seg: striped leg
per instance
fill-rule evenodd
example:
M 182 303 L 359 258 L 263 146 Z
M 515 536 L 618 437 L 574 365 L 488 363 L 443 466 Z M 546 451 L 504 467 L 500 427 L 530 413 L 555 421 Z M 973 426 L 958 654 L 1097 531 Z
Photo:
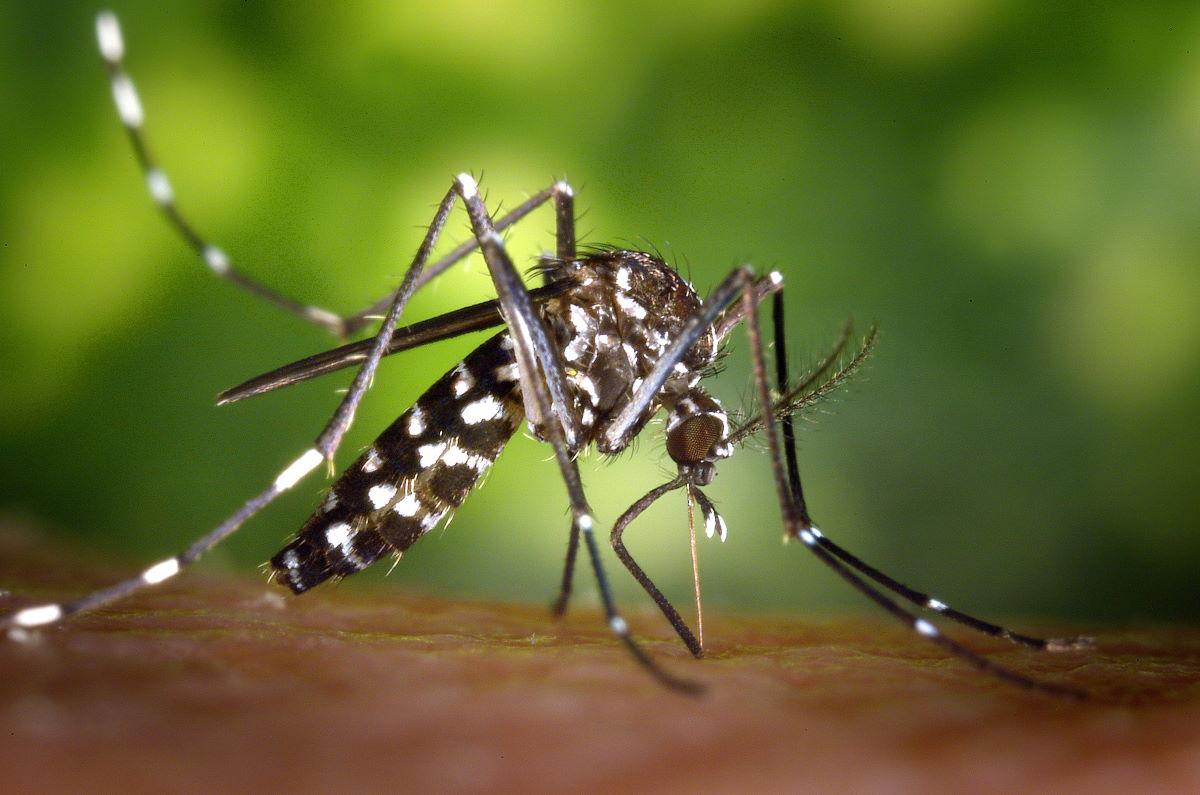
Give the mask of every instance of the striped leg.
M 1088 647 L 1092 641 L 1086 638 L 1058 638 L 1044 639 L 1023 634 L 961 612 L 926 593 L 912 589 L 872 566 L 830 540 L 814 527 L 810 527 L 812 534 L 821 548 L 845 564 L 914 605 L 939 613 L 945 617 L 988 635 L 1001 638 L 1038 650 L 1061 651 Z M 799 514 L 804 521 L 811 525 L 804 499 L 798 468 L 792 414 L 788 413 L 781 420 L 788 484 Z M 779 394 L 787 394 L 790 390 L 784 327 L 783 293 L 775 293 L 772 310 L 775 348 L 776 383 Z M 835 349 L 835 354 L 843 350 L 847 334 L 843 333 Z M 828 369 L 835 357 L 831 356 L 821 363 L 819 370 Z
M 457 183 L 499 295 L 502 310 L 514 342 L 514 351 L 527 415 L 551 445 L 570 500 L 572 517 L 570 534 L 573 540 L 582 538 L 587 550 L 610 629 L 623 642 L 639 664 L 664 685 L 684 692 L 697 693 L 701 689 L 696 683 L 676 677 L 665 670 L 644 652 L 631 635 L 626 621 L 617 610 L 595 539 L 593 514 L 585 496 L 574 456 L 579 447 L 578 422 L 567 399 L 566 380 L 560 355 L 540 318 L 535 312 L 528 293 L 488 215 L 473 179 L 465 174 L 458 176 Z
M 754 369 L 757 397 L 762 410 L 762 424 L 767 436 L 772 471 L 787 535 L 798 540 L 822 562 L 877 605 L 921 635 L 973 666 L 1011 683 L 1050 694 L 1080 699 L 1087 696 L 1084 692 L 1072 687 L 1040 682 L 991 661 L 943 635 L 937 627 L 905 609 L 859 576 L 823 543 L 824 536 L 812 523 L 802 499 L 794 452 L 788 454 L 786 475 L 776 428 L 775 407 L 770 394 L 758 325 L 757 304 L 747 292 L 743 297 L 743 306 Z M 777 292 L 775 304 L 776 315 L 777 353 L 782 337 L 782 300 Z M 781 375 L 781 392 L 786 392 L 786 363 L 781 359 L 776 361 Z M 794 435 L 785 432 L 784 439 L 789 446 L 794 446 Z M 936 610 L 940 602 L 929 605 L 925 596 L 926 604 Z
M 269 504 L 280 494 L 289 489 L 320 464 L 323 458 L 315 449 L 309 449 L 281 472 L 268 488 L 245 503 L 240 509 L 211 531 L 196 541 L 183 552 L 150 566 L 138 576 L 67 602 L 43 604 L 22 609 L 0 619 L 0 628 L 6 629 L 10 639 L 21 640 L 27 636 L 28 629 L 54 623 L 74 614 L 92 610 L 127 596 L 143 588 L 158 584 L 173 577 L 239 528 L 242 524 Z
M 135 85 L 124 67 L 125 44 L 117 17 L 107 10 L 96 17 L 96 30 L 99 49 L 110 77 L 113 98 L 120 119 L 128 134 L 151 197 L 177 232 L 196 252 L 214 275 L 310 323 L 324 328 L 341 337 L 351 336 L 373 322 L 391 306 L 395 294 L 389 293 L 358 312 L 343 316 L 324 308 L 305 304 L 288 297 L 236 269 L 225 251 L 206 240 L 178 207 L 172 185 L 166 173 L 151 153 L 144 130 L 145 113 Z M 558 230 L 558 257 L 574 257 L 575 239 L 572 190 L 565 181 L 558 181 L 534 195 L 495 222 L 495 228 L 501 231 L 513 225 L 549 199 L 554 200 Z M 419 288 L 477 249 L 479 241 L 472 239 L 458 246 L 428 268 L 415 285 Z
M 0 620 L 0 628 L 18 637 L 30 628 L 54 623 L 70 615 L 95 608 L 171 578 L 231 534 L 324 461 L 331 462 L 343 436 L 352 423 L 355 411 L 371 382 L 380 360 L 387 350 L 405 305 L 415 290 L 425 265 L 459 193 L 460 187 L 457 180 L 440 202 L 434 218 L 400 286 L 394 295 L 389 311 L 365 359 L 358 369 L 349 389 L 314 444 L 279 474 L 268 488 L 248 501 L 235 513 L 180 554 L 155 564 L 138 576 L 69 602 L 45 604 L 22 609 Z

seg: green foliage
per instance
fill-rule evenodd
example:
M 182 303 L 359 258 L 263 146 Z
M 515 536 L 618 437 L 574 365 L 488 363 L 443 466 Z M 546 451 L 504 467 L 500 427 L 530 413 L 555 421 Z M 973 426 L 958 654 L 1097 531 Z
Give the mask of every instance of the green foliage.
M 494 206 L 509 206 L 560 175 L 577 185 L 585 241 L 658 246 L 705 291 L 738 261 L 785 272 L 797 365 L 818 360 L 847 315 L 880 323 L 883 338 L 868 371 L 801 429 L 803 470 L 812 511 L 828 534 L 884 568 L 967 609 L 1108 619 L 1141 616 L 1196 618 L 1195 581 L 1200 331 L 1200 15 L 1193 3 L 1116 6 L 995 2 L 679 4 L 481 3 L 461 1 L 428 6 L 120 3 L 131 71 L 147 109 L 147 131 L 187 213 L 246 270 L 308 302 L 353 310 L 397 282 L 451 174 L 473 169 Z M 346 380 L 336 377 L 218 411 L 211 399 L 221 388 L 330 344 L 323 335 L 214 281 L 155 213 L 114 115 L 92 36 L 92 4 L 14 5 L 0 34 L 5 124 L 0 126 L 0 439 L 0 508 L 143 563 L 179 548 L 272 478 L 315 434 Z M 565 541 L 564 496 L 544 449 L 519 438 L 448 529 L 425 540 L 397 567 L 393 580 L 536 601 L 551 598 Z M 730 542 L 701 550 L 708 601 L 783 609 L 859 604 L 799 548 L 783 550 L 762 448 L 752 445 L 722 469 L 711 491 L 730 523 Z M 349 458 L 472 343 L 466 339 L 387 362 L 341 457 Z M 687 514 L 680 498 L 631 527 L 626 543 L 667 590 L 688 602 Z M 658 440 L 609 465 L 590 457 L 583 466 L 602 520 L 610 520 L 666 471 Z M 314 505 L 322 485 L 312 479 L 219 552 L 245 570 L 268 557 Z M 412 319 L 489 295 L 478 261 L 418 297 Z M 750 378 L 739 343 L 715 390 L 730 406 L 747 405 Z M 525 262 L 551 244 L 549 216 L 537 217 L 511 236 L 514 255 Z M 619 572 L 627 597 L 641 593 Z

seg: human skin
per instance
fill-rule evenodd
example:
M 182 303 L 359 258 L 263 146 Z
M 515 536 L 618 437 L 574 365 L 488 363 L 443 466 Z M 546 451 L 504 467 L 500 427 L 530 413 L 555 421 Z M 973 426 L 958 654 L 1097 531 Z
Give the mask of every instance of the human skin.
M 297 600 L 258 579 L 199 571 L 107 609 L 0 646 L 0 774 L 8 791 L 154 790 L 372 790 L 939 791 L 1194 791 L 1200 788 L 1200 632 L 1193 628 L 1100 629 L 1093 650 L 1048 655 L 987 639 L 963 636 L 991 657 L 1029 676 L 1083 688 L 1091 694 L 1083 703 L 1022 690 L 975 671 L 915 635 L 878 617 L 823 619 L 706 614 L 707 658 L 695 662 L 654 612 L 632 612 L 630 626 L 665 667 L 706 685 L 699 697 L 667 691 L 638 669 L 605 630 L 594 605 L 579 604 L 559 623 L 542 607 L 435 598 L 405 591 L 326 589 Z M 0 576 L 15 593 L 41 598 L 104 582 L 112 572 L 11 534 L 0 537 Z M 0 607 L 25 603 L 10 593 Z

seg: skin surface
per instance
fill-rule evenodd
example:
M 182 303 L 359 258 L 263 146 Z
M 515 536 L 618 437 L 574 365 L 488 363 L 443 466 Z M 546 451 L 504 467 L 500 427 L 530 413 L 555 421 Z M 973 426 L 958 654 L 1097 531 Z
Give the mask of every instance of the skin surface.
M 585 595 L 563 622 L 553 623 L 543 607 L 436 599 L 403 592 L 356 593 L 334 587 L 295 599 L 253 577 L 199 571 L 106 610 L 38 634 L 30 642 L 0 644 L 0 767 L 7 791 L 78 791 L 88 788 L 308 791 L 552 790 L 763 791 L 1196 791 L 1200 786 L 1200 632 L 1193 628 L 1137 628 L 1097 631 L 1097 649 L 1049 656 L 958 633 L 1017 671 L 1086 688 L 1093 696 L 1081 704 L 1018 690 L 976 672 L 881 617 L 823 620 L 706 614 L 707 660 L 694 662 L 654 613 L 630 611 L 632 629 L 673 672 L 698 678 L 709 687 L 703 697 L 684 697 L 657 687 L 609 636 Z M 0 534 L 0 582 L 12 590 L 0 603 L 8 608 L 101 583 L 120 573 L 80 561 L 74 553 L 11 531 Z

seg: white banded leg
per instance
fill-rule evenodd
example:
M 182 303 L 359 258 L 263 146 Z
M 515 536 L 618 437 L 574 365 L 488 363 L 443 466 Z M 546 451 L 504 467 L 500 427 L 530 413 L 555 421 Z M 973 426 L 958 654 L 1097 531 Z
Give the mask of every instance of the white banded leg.
M 952 620 L 990 636 L 999 637 L 1037 650 L 1062 651 L 1089 647 L 1091 640 L 1086 638 L 1060 638 L 1044 639 L 1023 634 L 958 611 L 928 594 L 906 586 L 825 537 L 816 527 L 810 527 L 809 532 L 821 547 L 845 564 L 914 605 L 939 613 Z M 783 291 L 774 293 L 772 307 L 777 392 L 782 396 L 780 403 L 789 404 L 788 395 L 797 395 L 811 388 L 816 377 L 830 369 L 844 349 L 852 327 L 847 324 L 830 354 L 797 385 L 790 385 L 786 347 L 784 302 Z M 805 504 L 799 473 L 792 413 L 787 411 L 781 418 L 783 444 L 789 487 L 802 521 L 811 524 Z M 826 383 L 836 385 L 845 380 L 844 374 L 852 372 L 870 349 L 874 336 L 873 330 L 860 352 L 844 367 L 830 377 Z
M 576 236 L 574 216 L 573 188 L 564 180 L 559 180 L 530 197 L 513 209 L 494 221 L 494 229 L 498 232 L 506 230 L 548 200 L 553 200 L 556 219 L 556 246 L 557 256 L 562 259 L 572 259 L 575 255 Z M 428 283 L 479 248 L 479 240 L 473 237 L 457 246 L 423 271 L 416 284 L 418 289 Z M 352 334 L 367 324 L 381 312 L 387 309 L 394 295 L 389 294 L 367 307 L 347 317 L 346 322 L 347 334 Z
M 856 574 L 822 545 L 823 536 L 808 517 L 807 512 L 795 499 L 799 491 L 793 487 L 785 473 L 776 426 L 775 413 L 767 378 L 758 323 L 757 302 L 749 290 L 743 293 L 743 306 L 753 365 L 755 385 L 768 443 L 772 473 L 787 535 L 797 539 L 820 560 L 857 590 L 894 617 L 918 633 L 974 667 L 1016 685 L 1055 695 L 1081 699 L 1086 697 L 1084 691 L 1071 687 L 1037 681 L 987 659 L 944 635 L 930 622 L 910 612 Z
M 400 286 L 394 295 L 391 307 L 367 357 L 359 367 L 351 386 L 319 436 L 313 448 L 306 451 L 280 473 L 266 490 L 248 501 L 236 512 L 177 556 L 156 563 L 138 576 L 69 602 L 45 604 L 22 609 L 0 620 L 0 627 L 21 633 L 31 628 L 53 623 L 73 614 L 93 609 L 175 576 L 185 566 L 195 561 L 318 466 L 323 460 L 331 462 L 342 438 L 351 425 L 357 407 L 369 386 L 379 362 L 390 343 L 400 316 L 435 245 L 455 200 L 457 185 L 446 193 Z M 101 32 L 102 47 L 115 48 L 111 36 Z
M 813 526 L 809 531 L 821 547 L 847 565 L 914 605 L 934 612 L 989 636 L 1001 638 L 1029 648 L 1053 652 L 1086 649 L 1092 646 L 1092 639 L 1084 637 L 1054 638 L 1043 638 L 1027 635 L 981 619 L 957 610 L 929 594 L 910 588 L 866 563 L 842 547 L 834 543 Z
M 546 328 L 535 311 L 527 291 L 488 215 L 473 178 L 463 173 L 456 181 L 498 293 L 501 307 L 513 339 L 521 385 L 529 417 L 541 418 L 540 429 L 552 446 L 570 500 L 572 517 L 570 534 L 573 546 L 582 538 L 588 552 L 610 630 L 621 640 L 638 663 L 665 686 L 694 694 L 701 689 L 696 683 L 676 677 L 657 664 L 634 640 L 625 621 L 616 608 L 595 537 L 595 522 L 584 492 L 573 453 L 577 448 L 577 422 L 566 396 L 566 380 L 557 349 L 551 344 Z
M 758 301 L 777 288 L 766 280 L 755 282 L 748 268 L 738 268 L 714 289 L 697 312 L 686 321 L 678 336 L 669 345 L 623 410 L 607 429 L 608 443 L 611 447 L 628 434 L 640 415 L 648 407 L 674 367 L 698 340 L 712 328 L 718 317 L 727 311 L 749 283 Z M 575 559 L 578 545 L 577 535 L 573 532 L 570 539 L 558 596 L 551 607 L 556 616 L 565 612 L 571 594 Z
M 392 304 L 394 293 L 390 293 L 358 312 L 344 316 L 324 308 L 305 304 L 286 296 L 250 277 L 235 268 L 226 252 L 200 235 L 193 224 L 179 209 L 170 178 L 151 153 L 144 130 L 145 112 L 134 83 L 124 67 L 125 44 L 117 17 L 111 11 L 103 11 L 96 17 L 96 30 L 99 49 L 109 74 L 114 102 L 118 115 L 128 134 L 146 182 L 148 193 L 176 231 L 199 256 L 213 274 L 311 323 L 342 337 L 350 336 L 371 323 Z M 565 181 L 558 181 L 534 195 L 495 222 L 496 229 L 502 230 L 512 225 L 549 199 L 554 198 L 559 236 L 558 256 L 574 256 L 573 192 Z M 429 268 L 417 284 L 418 288 L 449 268 L 478 248 L 478 241 L 473 239 L 454 249 Z
M 7 630 L 10 638 L 21 639 L 28 629 L 51 624 L 77 613 L 92 610 L 148 587 L 162 583 L 176 575 L 238 529 L 246 521 L 318 466 L 324 457 L 313 447 L 306 451 L 281 472 L 266 490 L 249 500 L 235 513 L 179 554 L 151 565 L 139 575 L 71 601 L 43 604 L 24 608 L 0 619 L 0 626 Z
M 740 304 L 734 304 L 746 283 L 751 283 L 756 303 L 781 288 L 781 283 L 770 278 L 754 280 L 748 269 L 742 268 L 731 274 L 713 290 L 702 306 L 685 324 L 678 337 L 669 345 L 626 407 L 607 431 L 610 446 L 626 435 L 640 414 L 648 407 L 674 367 L 710 328 L 715 329 L 716 340 L 720 341 L 742 317 Z M 575 559 L 579 539 L 573 534 L 570 538 L 558 595 L 552 606 L 552 612 L 557 616 L 564 614 L 571 594 Z M 695 652 L 685 635 L 680 633 L 681 639 Z

